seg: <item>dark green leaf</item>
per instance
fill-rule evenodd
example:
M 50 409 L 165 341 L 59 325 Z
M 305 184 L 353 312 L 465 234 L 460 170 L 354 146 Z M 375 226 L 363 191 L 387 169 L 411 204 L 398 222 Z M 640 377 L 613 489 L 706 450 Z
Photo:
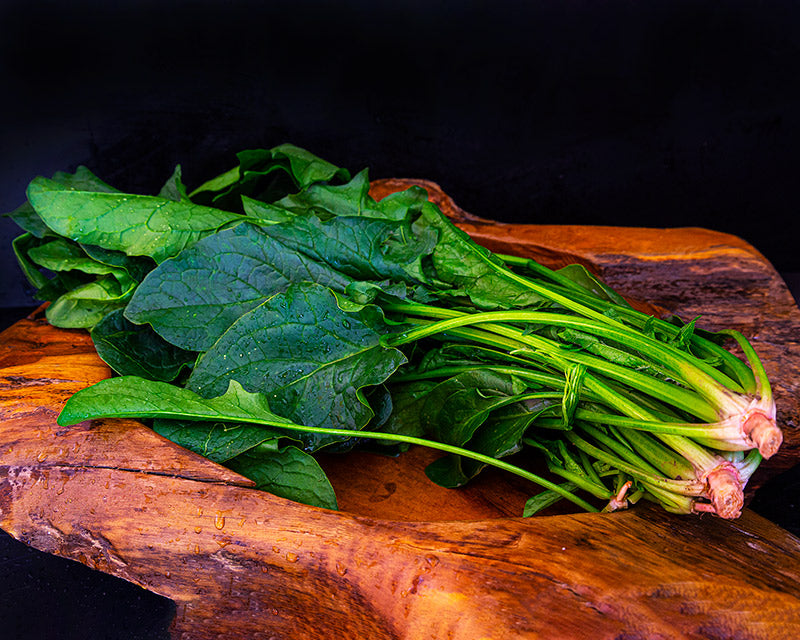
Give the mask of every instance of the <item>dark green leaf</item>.
M 42 238 L 48 235 L 53 235 L 52 231 L 48 228 L 27 200 L 15 210 L 4 215 L 12 219 L 21 229 L 37 238 Z
M 240 165 L 203 184 L 191 193 L 190 197 L 198 201 L 213 203 L 217 206 L 234 210 L 239 210 L 242 195 L 269 203 L 273 202 L 287 195 L 304 189 L 317 182 L 344 181 L 349 179 L 349 172 L 334 165 L 294 145 L 286 144 L 270 149 L 259 149 L 243 151 L 237 154 Z
M 351 216 L 339 216 L 325 220 L 311 215 L 296 218 L 290 223 L 272 225 L 264 229 L 265 233 L 291 248 L 359 280 L 401 280 L 413 283 L 427 281 L 422 265 L 423 257 L 430 254 L 436 242 L 436 235 L 427 228 L 416 234 L 410 224 L 386 219 Z
M 327 288 L 313 284 L 291 285 L 285 293 L 276 295 L 237 320 L 209 351 L 200 357 L 189 380 L 189 387 L 206 397 L 223 393 L 230 380 L 236 380 L 247 390 L 266 394 L 276 411 L 300 424 L 356 430 L 364 427 L 373 415 L 360 392 L 365 387 L 383 383 L 406 359 L 398 349 L 383 347 L 380 342 L 383 329 L 376 308 L 364 307 L 360 312 L 345 312 L 337 304 L 337 300 Z M 305 441 L 307 447 L 316 448 L 337 438 L 310 433 Z
M 457 291 L 463 291 L 476 306 L 483 308 L 500 308 L 541 306 L 546 300 L 513 277 L 502 261 L 485 248 L 477 244 L 464 232 L 451 223 L 434 205 L 426 205 L 423 209 L 423 218 L 417 225 L 425 224 L 430 229 L 438 231 L 439 240 L 432 255 L 436 278 L 448 284 Z
M 42 240 L 29 233 L 25 233 L 16 237 L 12 242 L 12 247 L 20 267 L 27 280 L 36 288 L 40 289 L 48 284 L 48 279 L 33 262 L 29 256 L 29 251 L 34 250 L 42 244 Z
M 125 319 L 121 308 L 106 315 L 91 331 L 91 336 L 98 354 L 117 374 L 138 376 L 154 380 L 170 382 L 176 379 L 184 368 L 190 366 L 196 358 L 196 354 L 171 345 L 160 337 L 148 326 L 135 325 Z
M 151 258 L 144 256 L 129 256 L 120 251 L 105 249 L 94 245 L 84 244 L 80 244 L 81 248 L 85 251 L 88 256 L 94 260 L 103 264 L 123 269 L 131 279 L 137 282 L 141 282 L 149 271 L 155 268 L 156 264 Z
M 113 275 L 124 281 L 128 276 L 124 270 L 99 262 L 90 257 L 78 244 L 63 238 L 58 238 L 29 249 L 28 254 L 31 259 L 42 267 L 52 271 L 63 271 L 76 270 L 87 274 L 102 275 Z
M 390 194 L 381 200 L 375 205 L 382 215 L 393 220 L 410 220 L 413 214 L 417 214 L 421 213 L 423 207 L 428 201 L 428 193 L 424 188 L 417 186 L 412 186 L 410 188 Z
M 265 442 L 274 442 L 285 436 L 277 430 L 265 426 L 232 423 L 180 420 L 156 419 L 153 425 L 153 430 L 164 437 L 215 462 L 222 464 L 243 453 Z
M 103 192 L 115 192 L 116 190 L 95 176 L 84 166 L 79 166 L 74 174 L 58 172 L 53 176 L 52 180 L 67 188 Z M 38 238 L 42 238 L 53 234 L 30 203 L 26 201 L 19 207 L 6 215 L 16 222 L 21 228 Z
M 275 224 L 283 222 L 290 222 L 296 215 L 283 208 L 269 203 L 265 203 L 246 196 L 242 196 L 242 203 L 244 214 L 257 220 L 259 224 L 271 223 Z
M 254 481 L 257 488 L 287 499 L 313 506 L 336 510 L 337 506 L 335 493 L 325 473 L 314 458 L 297 447 L 289 445 L 274 451 L 265 451 L 251 450 L 231 460 L 227 465 L 233 470 Z
M 530 517 L 551 506 L 563 499 L 563 496 L 551 490 L 545 490 L 529 498 L 524 506 L 523 517 Z M 570 492 L 574 492 L 578 488 L 576 484 L 572 482 L 566 482 L 559 485 L 562 489 Z
M 556 271 L 565 276 L 591 293 L 599 299 L 611 302 L 615 304 L 630 308 L 630 304 L 626 300 L 610 287 L 605 284 L 597 277 L 592 274 L 581 264 L 570 264 Z
M 159 197 L 179 202 L 190 202 L 185 186 L 182 181 L 182 175 L 181 166 L 177 165 L 173 173 L 166 183 L 162 187 L 158 194 Z
M 327 266 L 288 249 L 279 242 L 267 236 L 261 228 L 245 223 L 203 239 L 174 258 L 165 261 L 149 274 L 138 288 L 126 310 L 126 317 L 137 324 L 150 323 L 158 334 L 171 343 L 188 350 L 201 351 L 209 349 L 236 320 L 275 294 L 284 291 L 293 282 L 317 282 L 342 292 L 352 280 Z
M 510 397 L 522 392 L 525 388 L 510 377 L 487 370 L 474 370 L 458 374 L 440 383 L 426 395 L 420 419 L 425 432 L 437 440 L 458 446 L 464 445 L 473 435 L 476 429 L 483 423 L 494 408 L 505 405 Z

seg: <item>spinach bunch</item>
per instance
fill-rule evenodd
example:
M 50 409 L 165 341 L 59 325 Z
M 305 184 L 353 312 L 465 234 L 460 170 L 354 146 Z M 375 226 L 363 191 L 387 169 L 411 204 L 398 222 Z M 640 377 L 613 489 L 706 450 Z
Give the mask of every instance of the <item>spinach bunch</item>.
M 473 242 L 415 187 L 377 201 L 370 196 L 367 170 L 354 174 L 289 144 L 238 153 L 239 165 L 188 193 L 178 168 L 157 196 L 122 194 L 84 169 L 30 182 L 27 203 L 9 215 L 26 231 L 13 242 L 22 270 L 48 305 L 47 318 L 54 326 L 88 328 L 99 354 L 118 375 L 74 395 L 58 419 L 64 425 L 96 417 L 134 417 L 146 420 L 159 433 L 254 480 L 261 489 L 313 505 L 336 508 L 336 497 L 314 454 L 370 446 L 389 453 L 417 443 L 447 453 L 425 470 L 432 480 L 446 487 L 461 487 L 488 465 L 506 469 L 546 488 L 527 503 L 528 516 L 564 497 L 586 510 L 616 509 L 645 496 L 676 512 L 711 511 L 728 518 L 739 514 L 742 487 L 762 459 L 781 445 L 769 383 L 754 351 L 742 336 L 732 333 L 748 357 L 748 365 L 723 348 L 722 337 L 637 312 L 620 296 L 577 264 L 555 272 L 531 260 L 495 254 Z M 524 449 L 540 453 L 557 482 L 537 475 L 507 460 Z

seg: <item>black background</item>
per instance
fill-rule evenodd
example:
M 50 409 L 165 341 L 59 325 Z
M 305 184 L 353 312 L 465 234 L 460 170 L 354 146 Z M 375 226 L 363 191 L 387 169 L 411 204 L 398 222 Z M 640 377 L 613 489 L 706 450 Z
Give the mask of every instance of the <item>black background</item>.
M 364 2 L 99 2 L 3 2 L 0 6 L 0 212 L 20 205 L 29 179 L 84 164 L 120 189 L 154 194 L 179 163 L 190 187 L 235 165 L 235 151 L 293 142 L 353 171 L 369 166 L 371 177 L 420 177 L 435 180 L 467 211 L 501 221 L 662 227 L 701 226 L 737 234 L 758 248 L 791 283 L 800 275 L 796 184 L 800 143 L 800 5 L 793 2 L 601 2 Z M 0 601 L 0 619 L 20 621 L 20 637 L 159 638 L 156 628 L 171 616 L 168 605 L 135 588 L 125 601 L 119 581 L 97 583 L 87 569 L 90 587 L 72 586 L 85 577 L 79 564 L 45 565 L 46 560 L 2 537 L 0 579 L 9 586 Z M 35 303 L 15 263 L 9 244 L 17 230 L 9 220 L 0 218 L 0 310 L 11 320 Z M 757 504 L 796 528 L 794 506 L 774 498 Z M 42 632 L 44 620 L 61 621 L 49 635 Z

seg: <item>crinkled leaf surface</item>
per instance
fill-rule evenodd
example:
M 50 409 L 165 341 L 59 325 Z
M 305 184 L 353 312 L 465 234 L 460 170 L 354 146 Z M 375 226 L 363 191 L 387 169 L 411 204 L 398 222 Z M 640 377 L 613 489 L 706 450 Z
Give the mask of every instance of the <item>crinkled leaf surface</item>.
M 425 228 L 421 233 L 415 233 L 410 224 L 404 221 L 354 216 L 338 216 L 324 220 L 314 215 L 299 216 L 289 223 L 272 225 L 264 229 L 265 233 L 291 248 L 360 280 L 401 280 L 413 283 L 426 281 L 422 265 L 422 258 L 432 252 L 436 242 L 436 235 Z
M 175 380 L 183 370 L 195 361 L 197 354 L 177 347 L 167 342 L 146 325 L 136 325 L 130 322 L 124 317 L 122 309 L 118 309 L 104 316 L 90 332 L 97 354 L 119 375 L 130 375 L 168 382 Z
M 241 151 L 237 155 L 240 165 L 208 181 L 193 191 L 189 196 L 194 200 L 212 203 L 216 206 L 238 210 L 243 195 L 267 202 L 272 202 L 318 182 L 344 181 L 350 179 L 349 171 L 338 167 L 305 150 L 290 144 L 285 144 L 269 149 L 257 149 Z
M 504 308 L 541 306 L 546 300 L 542 297 L 513 278 L 507 273 L 501 260 L 495 256 L 487 249 L 472 241 L 467 234 L 456 227 L 436 208 L 431 205 L 423 208 L 423 222 L 439 232 L 439 241 L 432 255 L 437 278 L 458 290 L 462 290 L 480 308 Z
M 276 295 L 237 320 L 209 350 L 199 358 L 188 383 L 189 388 L 206 397 L 219 396 L 233 379 L 249 391 L 265 393 L 275 411 L 300 424 L 355 430 L 363 428 L 373 415 L 363 396 L 361 389 L 384 382 L 406 359 L 398 349 L 383 347 L 380 342 L 383 329 L 380 315 L 374 307 L 364 307 L 358 312 L 343 312 L 331 290 L 316 284 L 291 285 L 285 293 Z M 307 434 L 306 447 L 317 448 L 338 439 L 319 434 Z
M 237 319 L 277 293 L 284 292 L 291 282 L 316 282 L 343 292 L 352 280 L 326 265 L 287 248 L 254 225 L 244 223 L 203 239 L 174 258 L 165 261 L 149 274 L 138 288 L 126 310 L 126 317 L 137 324 L 149 323 L 159 335 L 171 343 L 187 350 L 207 351 Z

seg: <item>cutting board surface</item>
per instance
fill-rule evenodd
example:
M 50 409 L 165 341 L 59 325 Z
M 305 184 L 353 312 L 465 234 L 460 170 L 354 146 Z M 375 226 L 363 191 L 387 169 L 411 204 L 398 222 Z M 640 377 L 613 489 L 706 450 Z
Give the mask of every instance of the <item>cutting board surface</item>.
M 110 375 L 85 332 L 54 329 L 36 315 L 0 333 L 0 527 L 36 548 L 77 560 L 172 598 L 178 605 L 174 637 L 381 638 L 580 638 L 590 628 L 596 638 L 800 638 L 800 541 L 749 511 L 734 522 L 707 516 L 674 516 L 642 503 L 624 514 L 563 514 L 527 519 L 517 518 L 532 488 L 521 481 L 492 471 L 464 490 L 445 490 L 427 481 L 423 468 L 437 455 L 419 448 L 395 458 L 362 453 L 322 459 L 338 495 L 340 513 L 295 504 L 252 489 L 247 479 L 172 444 L 135 421 L 106 420 L 59 428 L 54 421 L 64 401 L 75 391 Z M 639 306 L 655 313 L 673 312 L 708 329 L 733 327 L 751 338 L 773 382 L 784 446 L 752 479 L 751 488 L 798 461 L 800 412 L 800 312 L 778 274 L 755 249 L 737 237 L 702 229 L 643 229 L 500 224 L 463 213 L 436 185 L 423 181 L 385 180 L 372 184 L 376 198 L 411 184 L 422 184 L 445 212 L 478 241 L 493 250 L 535 258 L 552 267 L 580 261 Z

